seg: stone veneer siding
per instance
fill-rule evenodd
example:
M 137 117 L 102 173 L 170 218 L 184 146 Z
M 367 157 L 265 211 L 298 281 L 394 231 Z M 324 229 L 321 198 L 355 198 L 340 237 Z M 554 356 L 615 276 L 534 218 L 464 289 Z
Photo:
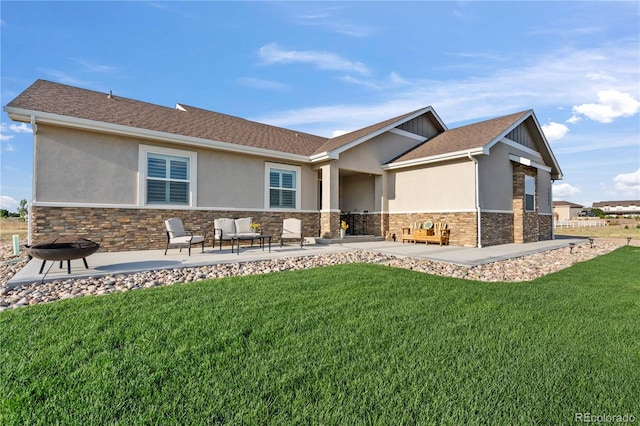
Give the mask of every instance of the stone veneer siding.
M 553 216 L 549 214 L 550 215 L 538 215 L 538 223 L 539 235 L 538 237 L 540 241 L 553 239 Z
M 450 245 L 468 246 L 477 247 L 477 220 L 475 212 L 465 212 L 463 213 L 424 213 L 396 214 L 390 213 L 388 216 L 388 230 L 391 235 L 396 234 L 396 241 L 401 241 L 402 231 L 402 227 L 408 227 L 415 222 L 424 222 L 428 220 L 435 222 L 446 222 L 450 231 Z M 386 235 L 386 229 L 383 234 Z
M 323 238 L 339 238 L 340 232 L 339 233 L 340 225 L 340 212 L 321 212 L 320 215 L 320 236 Z
M 481 212 L 481 238 L 483 247 L 488 246 L 512 243 L 514 242 L 514 215 L 511 213 L 493 213 Z
M 535 203 L 535 212 L 524 211 L 524 179 L 525 175 L 537 177 L 537 169 L 527 166 L 519 164 L 514 164 L 513 169 L 513 234 L 514 238 L 513 242 L 520 243 L 526 243 L 552 239 L 553 215 L 539 215 L 539 194 L 538 189 L 536 186 Z
M 123 251 L 157 249 L 164 249 L 166 245 L 166 235 L 164 220 L 174 216 L 182 219 L 186 230 L 190 230 L 196 233 L 206 231 L 206 239 L 205 246 L 212 247 L 213 226 L 214 219 L 226 217 L 231 218 L 252 217 L 254 222 L 260 223 L 262 232 L 273 236 L 272 242 L 278 241 L 284 218 L 298 218 L 302 220 L 304 236 L 317 237 L 319 230 L 319 213 L 235 211 L 180 210 L 120 208 L 65 207 L 55 207 L 33 206 L 31 212 L 32 243 L 35 244 L 62 236 L 75 236 L 98 241 L 102 238 L 100 251 Z

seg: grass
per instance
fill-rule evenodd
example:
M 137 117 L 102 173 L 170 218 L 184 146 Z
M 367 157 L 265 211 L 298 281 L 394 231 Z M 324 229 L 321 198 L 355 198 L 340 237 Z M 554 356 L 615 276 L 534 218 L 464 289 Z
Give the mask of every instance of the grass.
M 640 415 L 640 247 L 625 246 L 611 253 L 528 283 L 483 283 L 434 276 L 377 265 L 354 264 L 267 275 L 239 277 L 96 297 L 82 298 L 0 312 L 0 424 L 318 424 L 573 424 L 575 413 Z
M 635 240 L 640 239 L 640 229 L 638 226 L 640 222 L 635 221 L 632 223 L 626 223 L 622 225 L 615 225 L 599 227 L 569 228 L 556 228 L 555 231 L 556 235 L 577 236 L 599 238 L 609 238 L 626 239 L 628 236 Z M 624 229 L 626 225 L 628 228 Z
M 0 243 L 4 243 L 11 242 L 13 234 L 18 234 L 21 240 L 27 237 L 28 230 L 27 229 L 27 223 L 17 218 L 13 218 L 9 219 L 5 218 L 0 218 Z

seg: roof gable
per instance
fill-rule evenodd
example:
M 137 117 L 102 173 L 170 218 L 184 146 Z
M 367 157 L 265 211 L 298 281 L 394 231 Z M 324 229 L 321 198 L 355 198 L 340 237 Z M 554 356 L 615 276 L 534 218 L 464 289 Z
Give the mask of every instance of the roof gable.
M 440 131 L 444 131 L 447 128 L 434 111 L 432 107 L 428 106 L 357 130 L 329 139 L 313 153 L 312 158 L 317 160 L 331 158 L 336 158 L 340 153 L 375 137 L 385 132 L 398 127 L 415 119 L 425 115 L 432 126 Z
M 522 145 L 530 144 L 536 150 L 540 152 L 546 164 L 550 164 L 552 169 L 552 176 L 561 177 L 561 172 L 532 110 L 528 110 L 471 124 L 448 130 L 440 134 L 389 162 L 388 168 L 397 168 L 420 164 L 427 162 L 471 155 L 488 154 L 491 147 L 508 135 L 517 137 Z

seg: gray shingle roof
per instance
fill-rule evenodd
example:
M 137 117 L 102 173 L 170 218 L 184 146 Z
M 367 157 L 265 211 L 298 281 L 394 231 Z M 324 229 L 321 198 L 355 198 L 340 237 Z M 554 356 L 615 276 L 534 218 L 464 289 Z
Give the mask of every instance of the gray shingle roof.
M 117 96 L 111 97 L 107 94 L 60 84 L 44 80 L 38 80 L 6 106 L 11 107 L 126 126 L 224 142 L 302 155 L 309 155 L 326 142 L 327 138 L 268 125 L 228 115 L 183 105 L 184 111 Z

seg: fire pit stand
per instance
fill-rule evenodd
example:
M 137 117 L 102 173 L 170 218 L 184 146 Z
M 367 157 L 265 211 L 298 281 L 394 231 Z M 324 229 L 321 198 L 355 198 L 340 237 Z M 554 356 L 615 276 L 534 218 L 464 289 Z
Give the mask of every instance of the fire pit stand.
M 99 248 L 100 244 L 84 238 L 61 237 L 56 239 L 31 246 L 25 246 L 27 252 L 29 256 L 43 260 L 39 273 L 42 274 L 47 261 L 59 261 L 62 269 L 62 262 L 67 260 L 67 274 L 71 273 L 70 261 L 82 258 L 86 269 L 89 269 L 86 259 L 86 257 L 96 252 Z

